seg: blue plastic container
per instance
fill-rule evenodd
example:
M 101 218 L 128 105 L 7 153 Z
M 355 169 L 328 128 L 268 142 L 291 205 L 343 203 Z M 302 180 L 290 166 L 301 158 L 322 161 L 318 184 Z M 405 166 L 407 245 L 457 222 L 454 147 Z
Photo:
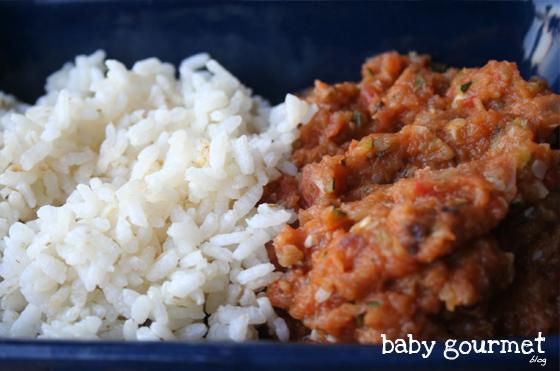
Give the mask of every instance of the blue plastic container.
M 311 85 L 316 78 L 329 82 L 359 79 L 359 66 L 367 56 L 390 49 L 406 52 L 413 50 L 432 54 L 436 60 L 455 66 L 480 66 L 490 59 L 516 61 L 526 79 L 536 73 L 546 78 L 557 93 L 560 87 L 560 6 L 558 0 L 527 2 L 357 2 L 330 3 L 256 2 L 102 1 L 38 1 L 32 2 L 0 2 L 0 88 L 30 102 L 41 96 L 46 76 L 76 55 L 104 48 L 110 57 L 130 63 L 152 55 L 176 64 L 184 57 L 200 51 L 208 51 L 257 93 L 275 102 L 281 100 L 287 92 L 297 92 Z M 135 343 L 28 341 L 0 340 L 0 370 L 74 370 L 182 368 L 196 370 L 234 370 L 263 369 L 267 371 L 300 369 L 311 370 L 473 370 L 558 369 L 560 341 L 558 336 L 548 336 L 544 346 L 547 367 L 529 363 L 531 356 L 514 354 L 465 355 L 454 361 L 443 359 L 443 345 L 439 343 L 429 359 L 407 355 L 382 355 L 380 346 L 282 344 L 267 342 L 239 344 L 223 343 Z

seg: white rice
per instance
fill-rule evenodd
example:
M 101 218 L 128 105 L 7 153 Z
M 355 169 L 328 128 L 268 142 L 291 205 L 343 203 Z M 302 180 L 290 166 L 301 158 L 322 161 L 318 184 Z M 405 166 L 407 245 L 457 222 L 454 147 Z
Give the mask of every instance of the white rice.
M 295 214 L 276 205 L 256 205 L 263 193 L 263 186 L 283 172 L 294 173 L 296 169 L 288 160 L 297 125 L 308 121 L 316 109 L 290 94 L 284 103 L 271 108 L 209 56 L 201 53 L 182 61 L 177 79 L 174 67 L 153 58 L 137 62 L 130 70 L 116 60 L 105 60 L 105 53 L 99 51 L 89 56 L 80 56 L 47 79 L 46 94 L 30 107 L 23 106 L 7 95 L 0 93 L 0 337 L 133 339 L 142 340 L 173 339 L 227 339 L 238 341 L 257 338 L 256 325 L 267 324 L 272 334 L 284 341 L 288 338 L 287 325 L 274 312 L 262 289 L 277 277 L 264 247 Z

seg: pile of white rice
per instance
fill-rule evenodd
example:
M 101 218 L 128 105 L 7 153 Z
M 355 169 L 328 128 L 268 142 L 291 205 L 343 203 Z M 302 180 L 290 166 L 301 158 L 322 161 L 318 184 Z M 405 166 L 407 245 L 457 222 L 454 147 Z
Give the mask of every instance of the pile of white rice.
M 284 224 L 293 220 L 293 213 L 275 205 L 257 204 L 263 193 L 263 186 L 283 172 L 294 174 L 297 169 L 287 160 L 300 123 L 308 122 L 315 108 L 288 94 L 284 103 L 271 108 L 205 53 L 185 59 L 178 70 L 179 80 L 173 66 L 152 58 L 138 62 L 130 69 L 99 51 L 89 56 L 80 56 L 47 79 L 46 93 L 34 106 L 24 107 L 5 94 L 0 94 L 0 337 L 135 339 L 142 340 L 173 339 L 208 339 L 241 341 L 258 337 L 254 325 L 267 324 L 270 333 L 285 341 L 288 337 L 287 325 L 274 312 L 262 289 L 277 277 L 264 248 Z

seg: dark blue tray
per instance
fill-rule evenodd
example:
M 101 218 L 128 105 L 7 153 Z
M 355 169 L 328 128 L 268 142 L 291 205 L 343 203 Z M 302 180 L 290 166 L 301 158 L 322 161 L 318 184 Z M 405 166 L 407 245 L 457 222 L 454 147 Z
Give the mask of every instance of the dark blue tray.
M 516 61 L 525 77 L 538 74 L 546 78 L 557 93 L 560 87 L 560 19 L 552 16 L 551 6 L 560 6 L 557 0 L 529 2 L 378 2 L 310 3 L 262 2 L 242 3 L 220 2 L 136 1 L 52 1 L 0 2 L 0 88 L 30 102 L 41 95 L 46 76 L 79 53 L 90 53 L 99 48 L 105 49 L 110 57 L 130 63 L 141 58 L 154 56 L 178 64 L 183 57 L 202 51 L 208 51 L 256 92 L 274 101 L 281 100 L 286 92 L 297 92 L 311 85 L 316 78 L 329 82 L 359 79 L 359 66 L 367 56 L 389 49 L 430 53 L 438 60 L 454 66 L 478 66 L 491 59 Z M 224 344 L 69 342 L 0 341 L 0 370 L 63 369 L 69 370 L 186 368 L 197 370 L 223 369 L 242 370 L 259 368 L 268 371 L 292 369 L 321 370 L 435 370 L 439 369 L 472 370 L 558 369 L 560 337 L 548 336 L 545 345 L 547 368 L 528 363 L 531 356 L 513 354 L 469 355 L 450 362 L 443 358 L 441 344 L 429 359 L 406 355 L 382 355 L 379 346 L 282 344 L 270 343 Z
M 377 370 L 382 371 L 427 370 L 431 371 L 451 369 L 455 371 L 489 370 L 558 370 L 559 365 L 558 352 L 560 342 L 557 336 L 546 338 L 542 349 L 547 360 L 545 368 L 530 362 L 531 355 L 509 354 L 462 355 L 454 361 L 444 359 L 443 353 L 445 348 L 443 344 L 437 344 L 430 357 L 425 359 L 418 355 L 398 354 L 382 354 L 381 346 L 353 345 L 333 345 L 287 344 L 268 342 L 238 344 L 226 343 L 186 343 L 170 342 L 166 343 L 80 342 L 60 342 L 0 341 L 0 370 L 12 369 L 20 371 L 49 369 L 91 371 L 111 369 L 122 370 L 143 370 L 186 369 L 198 371 L 217 370 L 237 370 L 290 371 L 296 370 L 323 371 Z

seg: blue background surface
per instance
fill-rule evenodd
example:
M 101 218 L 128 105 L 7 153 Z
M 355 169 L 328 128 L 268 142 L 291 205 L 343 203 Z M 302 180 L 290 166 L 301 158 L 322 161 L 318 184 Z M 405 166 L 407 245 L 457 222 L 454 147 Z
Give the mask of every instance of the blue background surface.
M 431 54 L 438 60 L 454 66 L 479 66 L 491 59 L 516 61 L 527 78 L 534 72 L 524 58 L 524 38 L 532 23 L 535 13 L 531 2 L 464 2 L 442 1 L 418 2 L 366 2 L 306 3 L 266 2 L 238 3 L 229 2 L 125 1 L 39 1 L 32 3 L 0 3 L 0 87 L 29 102 L 41 94 L 46 76 L 80 53 L 90 53 L 100 48 L 105 49 L 109 57 L 124 61 L 129 65 L 139 59 L 153 56 L 177 64 L 186 56 L 202 51 L 209 52 L 256 92 L 274 101 L 282 99 L 286 92 L 298 91 L 311 85 L 316 78 L 329 82 L 358 79 L 361 64 L 365 58 L 379 52 L 394 49 L 403 52 L 414 50 Z M 558 87 L 559 65 L 548 79 Z M 556 37 L 560 37 L 558 21 L 556 17 Z M 536 5 L 548 4 L 544 0 Z
M 136 1 L 52 1 L 0 2 L 0 88 L 30 103 L 42 95 L 45 77 L 76 55 L 105 48 L 109 57 L 125 61 L 129 67 L 134 60 L 153 56 L 177 64 L 186 56 L 197 52 L 208 51 L 258 94 L 277 102 L 288 92 L 297 92 L 311 85 L 315 78 L 328 82 L 359 79 L 359 66 L 366 57 L 385 50 L 412 51 L 432 54 L 436 60 L 455 66 L 480 66 L 490 59 L 517 61 L 525 78 L 540 71 L 558 93 L 560 69 L 558 45 L 560 23 L 557 16 L 544 23 L 544 15 L 556 1 L 514 2 L 376 2 L 312 3 L 260 2 L 244 3 L 222 2 Z M 30 370 L 35 369 L 92 370 L 107 369 L 153 369 L 187 367 L 194 370 L 226 369 L 235 370 L 258 368 L 268 371 L 304 368 L 308 370 L 436 370 L 440 369 L 471 370 L 558 369 L 560 338 L 554 335 L 546 340 L 547 368 L 529 364 L 530 356 L 509 354 L 463 356 L 452 362 L 443 359 L 441 346 L 429 359 L 405 355 L 381 355 L 381 347 L 349 345 L 326 346 L 316 345 L 264 343 L 232 344 L 133 343 L 0 341 L 0 369 Z M 532 66 L 525 58 L 535 53 L 537 43 L 547 35 L 553 40 L 545 61 Z

